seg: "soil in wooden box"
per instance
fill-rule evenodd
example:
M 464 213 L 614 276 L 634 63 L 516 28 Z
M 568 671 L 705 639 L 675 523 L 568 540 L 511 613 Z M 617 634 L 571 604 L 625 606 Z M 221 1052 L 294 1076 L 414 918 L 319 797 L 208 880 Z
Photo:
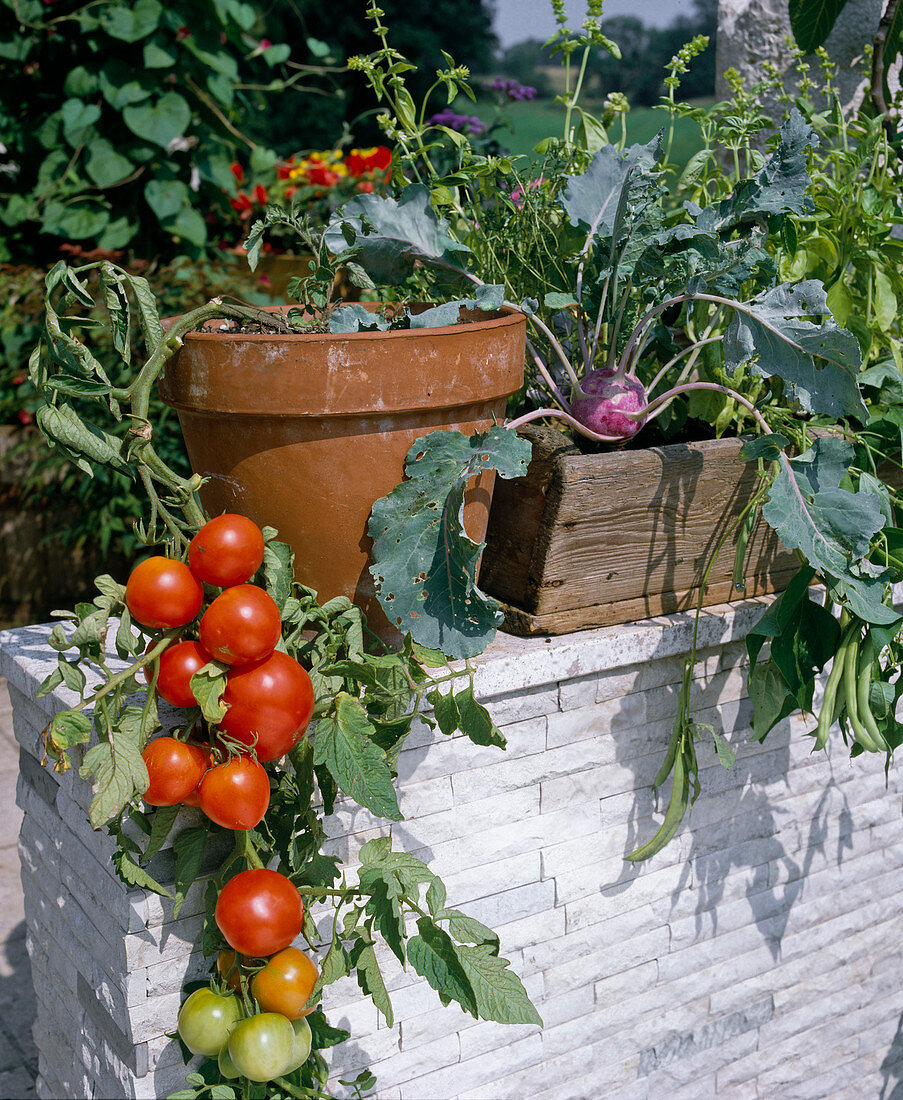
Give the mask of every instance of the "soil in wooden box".
M 479 587 L 502 602 L 505 613 L 504 629 L 513 634 L 557 634 L 637 620 L 695 607 L 700 581 L 715 545 L 734 523 L 757 486 L 756 467 L 739 460 L 740 440 L 728 439 L 586 455 L 556 430 L 528 424 L 521 432 L 533 442 L 533 458 L 526 478 L 497 481 L 481 568 Z M 710 575 L 705 603 L 711 605 L 782 590 L 798 569 L 797 557 L 784 549 L 766 523 L 760 518 L 747 547 L 744 572 L 745 589 L 735 589 L 732 578 L 737 535 L 724 546 Z

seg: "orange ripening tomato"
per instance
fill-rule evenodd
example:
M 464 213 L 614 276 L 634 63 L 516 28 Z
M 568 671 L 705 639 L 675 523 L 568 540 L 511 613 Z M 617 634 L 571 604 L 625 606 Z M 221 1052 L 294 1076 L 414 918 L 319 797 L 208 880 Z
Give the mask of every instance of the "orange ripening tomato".
M 319 976 L 319 971 L 316 965 L 305 952 L 293 947 L 287 947 L 271 957 L 265 966 L 251 978 L 251 992 L 263 1011 L 278 1012 L 293 1021 L 307 1015 L 316 1007 L 304 1008 Z
M 138 623 L 152 629 L 169 629 L 185 625 L 197 616 L 203 602 L 203 587 L 185 563 L 160 556 L 156 556 L 144 560 L 133 569 L 127 581 L 125 601 L 132 618 Z
M 188 551 L 188 563 L 191 570 L 198 579 L 213 586 L 225 588 L 244 583 L 256 573 L 262 563 L 264 554 L 264 540 L 260 528 L 244 515 L 226 513 L 208 521 L 191 540 Z

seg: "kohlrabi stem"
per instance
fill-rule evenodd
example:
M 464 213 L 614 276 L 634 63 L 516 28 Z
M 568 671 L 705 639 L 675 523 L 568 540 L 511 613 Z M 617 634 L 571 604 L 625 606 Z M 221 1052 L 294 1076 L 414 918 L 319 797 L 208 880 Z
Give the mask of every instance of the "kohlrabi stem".
M 556 353 L 570 380 L 575 392 L 579 397 L 583 395 L 579 380 L 567 354 L 554 334 L 541 318 L 534 313 L 527 316 L 543 333 Z M 440 266 L 456 273 L 478 286 L 487 286 L 485 282 L 475 275 L 456 265 L 438 263 L 434 266 Z M 503 300 L 502 305 L 517 312 L 522 312 L 521 307 L 508 300 Z
M 623 436 L 604 435 L 593 431 L 585 426 L 568 413 L 556 408 L 547 408 L 534 410 L 506 423 L 505 428 L 516 429 L 522 425 L 534 420 L 547 417 L 555 417 L 564 421 L 580 434 L 595 441 L 611 443 L 622 443 L 626 441 Z
M 610 272 L 604 281 L 600 303 L 595 326 L 590 358 L 587 364 L 589 369 L 595 360 L 598 347 L 603 322 L 609 287 L 610 277 Z
M 690 353 L 691 357 L 685 367 L 681 380 L 682 380 L 695 363 L 702 348 L 707 344 L 720 341 L 723 337 L 719 336 L 713 337 L 709 335 L 716 322 L 717 313 L 706 329 L 701 339 L 684 349 L 665 364 L 651 381 L 646 388 L 647 393 L 651 393 L 666 374 L 682 357 Z M 635 374 L 637 362 L 627 366 L 626 374 L 631 375 Z
M 564 410 L 570 411 L 570 404 L 563 395 L 539 353 L 531 341 L 527 338 L 526 343 L 526 348 L 534 362 L 537 369 L 540 373 L 556 399 L 561 405 Z
M 697 381 L 674 387 L 647 404 L 645 408 L 630 412 L 622 409 L 623 415 L 636 419 L 645 418 L 644 424 L 658 416 L 671 401 L 681 393 L 701 389 L 723 393 L 731 397 L 746 408 L 753 416 L 765 434 L 772 434 L 772 430 L 753 403 L 728 387 L 715 383 Z
M 616 317 L 613 324 L 612 337 L 609 344 L 609 349 L 606 366 L 610 371 L 613 367 L 617 349 L 617 337 L 633 284 L 631 276 L 628 281 L 623 293 Z M 623 361 L 618 364 L 615 377 L 620 379 L 624 378 Z

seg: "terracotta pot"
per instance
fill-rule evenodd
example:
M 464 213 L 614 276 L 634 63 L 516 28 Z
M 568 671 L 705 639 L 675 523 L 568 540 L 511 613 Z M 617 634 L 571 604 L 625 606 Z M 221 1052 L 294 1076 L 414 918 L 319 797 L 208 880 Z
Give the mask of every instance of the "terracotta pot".
M 519 313 L 479 313 L 466 323 L 444 328 L 348 334 L 255 334 L 191 333 L 166 368 L 160 387 L 163 399 L 177 410 L 192 468 L 208 480 L 200 494 L 210 515 L 233 510 L 276 528 L 294 550 L 296 579 L 318 590 L 321 601 L 345 593 L 366 611 L 372 626 L 389 638 L 368 571 L 370 543 L 366 530 L 372 504 L 402 480 L 404 458 L 416 439 L 436 429 L 483 430 L 504 419 L 507 398 L 522 384 L 526 318 Z M 483 475 L 468 493 L 464 516 L 470 535 L 480 541 L 484 536 L 494 475 Z

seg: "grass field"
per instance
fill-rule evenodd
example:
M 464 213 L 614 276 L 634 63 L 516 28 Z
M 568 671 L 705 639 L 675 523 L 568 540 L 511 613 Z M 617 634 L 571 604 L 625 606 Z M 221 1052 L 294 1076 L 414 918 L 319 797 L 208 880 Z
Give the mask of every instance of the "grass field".
M 513 129 L 498 131 L 499 141 L 515 154 L 532 155 L 537 143 L 546 137 L 562 135 L 564 109 L 547 99 L 513 103 L 504 110 L 505 117 L 510 123 Z M 667 111 L 650 108 L 635 108 L 627 114 L 628 144 L 648 142 L 657 132 L 668 125 Z M 682 166 L 702 147 L 702 141 L 697 124 L 691 120 L 677 119 L 670 160 Z M 495 105 L 481 100 L 475 104 L 459 96 L 453 108 L 463 114 L 476 115 L 489 124 L 495 116 Z M 611 129 L 611 137 L 616 140 L 620 133 L 619 122 Z M 595 105 L 586 105 L 591 111 Z

